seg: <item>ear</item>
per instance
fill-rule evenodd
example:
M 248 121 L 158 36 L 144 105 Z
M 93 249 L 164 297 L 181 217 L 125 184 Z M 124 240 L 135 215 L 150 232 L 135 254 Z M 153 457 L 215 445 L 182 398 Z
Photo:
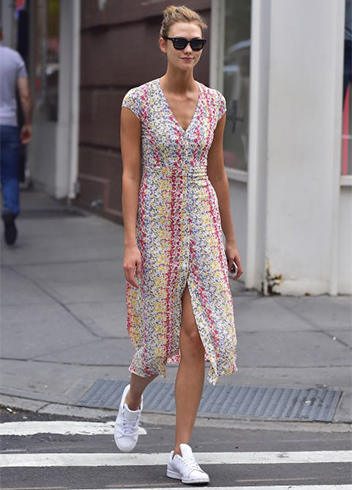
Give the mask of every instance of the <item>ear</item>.
M 161 37 L 159 39 L 159 44 L 160 50 L 164 53 L 166 53 L 167 49 L 166 46 L 166 40 Z

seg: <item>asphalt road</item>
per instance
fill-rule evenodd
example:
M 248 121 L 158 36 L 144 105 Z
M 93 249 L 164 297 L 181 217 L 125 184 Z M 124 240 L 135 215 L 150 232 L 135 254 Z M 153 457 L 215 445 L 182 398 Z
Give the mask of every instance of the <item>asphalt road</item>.
M 8 412 L 2 409 L 0 429 L 2 435 L 1 454 L 1 489 L 98 489 L 127 488 L 131 489 L 184 488 L 182 484 L 165 476 L 168 454 L 172 447 L 174 431 L 172 425 L 142 424 L 144 429 L 135 452 L 123 456 L 117 451 L 112 434 L 113 421 L 111 417 L 97 422 L 25 412 Z M 205 463 L 200 465 L 210 474 L 212 487 L 237 489 L 241 488 L 276 489 L 328 490 L 337 489 L 345 490 L 352 484 L 351 473 L 351 434 L 345 431 L 331 432 L 327 423 L 326 431 L 257 430 L 230 428 L 231 423 L 227 428 L 207 427 L 195 427 L 192 443 L 193 449 Z M 153 457 L 143 464 L 142 458 L 153 453 Z

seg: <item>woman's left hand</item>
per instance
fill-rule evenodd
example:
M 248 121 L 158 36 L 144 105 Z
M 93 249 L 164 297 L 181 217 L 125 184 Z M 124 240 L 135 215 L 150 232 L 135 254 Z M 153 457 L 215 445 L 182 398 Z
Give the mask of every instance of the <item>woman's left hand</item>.
M 226 243 L 225 249 L 227 258 L 228 268 L 228 269 L 231 275 L 232 272 L 233 274 L 232 265 L 234 261 L 237 266 L 238 270 L 237 269 L 237 273 L 233 278 L 233 280 L 237 280 L 243 273 L 240 256 L 237 247 Z

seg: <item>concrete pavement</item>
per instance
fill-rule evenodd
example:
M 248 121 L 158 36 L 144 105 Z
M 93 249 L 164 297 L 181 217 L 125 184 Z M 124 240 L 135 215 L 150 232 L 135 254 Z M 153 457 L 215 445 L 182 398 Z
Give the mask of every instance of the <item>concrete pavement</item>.
M 86 212 L 75 212 L 37 191 L 23 191 L 21 198 L 23 212 L 18 220 L 19 236 L 17 244 L 11 248 L 7 247 L 1 238 L 1 351 L 0 392 L 2 405 L 45 412 L 76 413 L 91 416 L 93 411 L 76 407 L 76 403 L 97 379 L 128 380 L 128 368 L 133 352 L 126 330 L 125 283 L 122 266 L 123 252 L 123 228 L 118 225 Z M 234 296 L 238 341 L 238 371 L 235 375 L 221 379 L 222 384 L 290 388 L 323 388 L 344 391 L 332 422 L 351 423 L 351 298 L 346 296 L 290 297 L 263 297 L 254 291 L 246 291 L 242 283 L 231 283 Z M 176 367 L 169 367 L 166 383 L 175 379 Z

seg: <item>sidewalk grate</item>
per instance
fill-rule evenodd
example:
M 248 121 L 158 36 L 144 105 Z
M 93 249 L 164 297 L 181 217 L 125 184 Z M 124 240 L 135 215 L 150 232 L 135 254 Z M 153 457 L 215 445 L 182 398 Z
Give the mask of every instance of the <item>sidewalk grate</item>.
M 241 386 L 219 386 L 213 387 L 209 385 L 204 387 L 203 394 L 199 409 L 199 415 L 213 415 L 242 416 L 258 418 L 331 422 L 342 392 L 319 389 L 296 389 Z M 78 406 L 101 408 L 118 409 L 123 391 L 126 385 L 126 381 L 103 380 L 99 378 L 78 402 Z M 150 412 L 175 413 L 174 392 L 174 384 L 154 382 L 147 387 L 144 396 L 144 409 Z

